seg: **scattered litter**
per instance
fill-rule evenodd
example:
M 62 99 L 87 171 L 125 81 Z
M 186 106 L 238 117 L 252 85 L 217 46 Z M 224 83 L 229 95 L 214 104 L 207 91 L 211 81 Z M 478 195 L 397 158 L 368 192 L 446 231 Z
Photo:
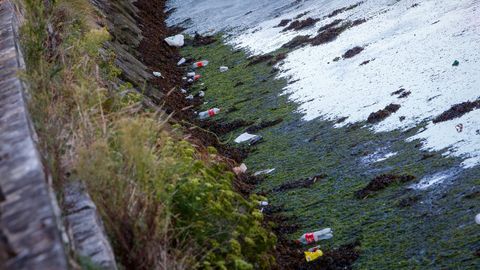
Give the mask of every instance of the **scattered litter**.
M 194 96 L 193 98 L 193 95 L 189 95 L 185 98 L 188 100 L 193 100 Z
M 222 71 L 222 73 L 228 71 L 229 69 L 229 68 L 225 66 L 221 66 L 219 69 L 221 73 Z
M 320 246 L 316 246 L 316 247 L 311 248 L 304 252 L 305 256 L 307 262 L 310 262 L 315 260 L 322 256 L 323 256 L 323 252 L 320 250 Z
M 247 167 L 243 162 L 240 166 L 236 167 L 233 168 L 234 173 L 237 175 L 239 175 L 245 173 L 247 171 Z
M 156 77 L 162 77 L 163 78 L 162 74 L 160 73 L 162 72 L 155 72 L 157 71 L 153 72 L 153 75 Z
M 455 60 L 452 65 L 452 66 L 456 67 L 460 65 L 458 64 L 460 64 L 458 60 Z
M 187 80 L 187 77 L 182 77 L 182 80 Z
M 301 236 L 301 237 L 296 241 L 305 245 L 317 242 L 321 240 L 325 240 L 330 239 L 333 237 L 333 232 L 331 228 L 327 228 L 311 233 L 306 233 Z
M 199 61 L 192 64 L 193 68 L 198 68 L 207 66 L 209 63 L 209 61 L 207 60 L 202 60 L 204 61 Z
M 205 92 L 203 91 L 199 91 L 199 95 L 198 93 L 199 97 L 204 97 L 205 96 Z
M 177 47 L 182 47 L 184 44 L 184 36 L 180 34 L 178 35 L 177 35 L 165 38 L 166 43 L 170 46 Z
M 269 174 L 273 172 L 274 170 L 275 172 L 275 168 L 271 168 L 273 169 L 268 169 L 255 172 L 254 175 L 254 176 L 258 176 L 264 174 Z
M 480 225 L 480 214 L 477 214 L 475 218 L 475 222 Z
M 187 77 L 195 77 L 196 73 L 194 72 L 189 72 L 188 74 L 187 72 Z
M 456 129 L 458 133 L 461 133 L 462 132 L 464 127 L 463 124 L 459 124 L 455 126 Z
M 235 142 L 238 143 L 248 142 L 251 146 L 252 145 L 256 143 L 262 139 L 262 137 L 258 135 L 256 135 L 250 134 L 246 132 L 242 134 L 235 139 Z
M 220 109 L 218 108 L 213 108 L 206 111 L 200 112 L 199 115 L 199 119 L 203 120 L 216 115 L 220 112 Z
M 259 204 L 261 206 L 267 206 L 270 204 L 266 201 L 260 201 Z
M 182 88 L 180 91 L 182 92 L 180 93 L 186 94 L 187 92 L 188 91 Z
M 193 79 L 194 81 L 198 81 L 202 76 L 198 74 L 194 76 Z
M 182 58 L 178 61 L 177 66 L 179 66 L 183 65 L 186 61 L 186 59 L 184 58 Z

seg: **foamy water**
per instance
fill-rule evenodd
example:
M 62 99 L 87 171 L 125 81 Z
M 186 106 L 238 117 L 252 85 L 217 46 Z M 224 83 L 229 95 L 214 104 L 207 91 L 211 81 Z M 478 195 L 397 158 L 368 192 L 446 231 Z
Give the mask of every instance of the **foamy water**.
M 358 7 L 340 14 L 332 18 L 322 19 L 313 27 L 305 30 L 281 32 L 282 28 L 274 27 L 283 19 L 291 19 L 302 12 L 310 12 L 304 17 L 321 18 L 336 9 L 352 5 L 357 2 L 341 0 L 312 0 L 294 5 L 289 1 L 190 1 L 195 7 L 187 14 L 200 29 L 193 30 L 230 30 L 232 37 L 229 42 L 254 54 L 272 53 L 297 35 L 315 35 L 320 27 L 337 19 L 352 20 L 366 18 L 367 22 L 347 30 L 332 42 L 319 46 L 307 46 L 291 52 L 280 69 L 280 76 L 295 81 L 285 89 L 291 99 L 299 103 L 304 120 L 308 121 L 318 118 L 333 120 L 348 116 L 339 126 L 366 120 L 371 113 L 380 110 L 392 103 L 401 105 L 399 110 L 383 121 L 368 127 L 377 132 L 410 128 L 427 121 L 426 129 L 409 139 L 420 139 L 424 141 L 424 150 L 448 150 L 445 154 L 463 158 L 465 167 L 480 165 L 480 110 L 472 111 L 459 118 L 435 124 L 431 123 L 431 119 L 458 103 L 475 100 L 480 97 L 480 0 L 439 0 L 421 1 L 367 0 Z M 332 60 L 355 46 L 365 47 L 361 53 L 349 59 Z M 403 99 L 391 94 L 401 88 L 412 93 Z M 188 5 L 182 4 L 177 13 L 183 12 Z M 185 17 L 176 17 L 171 23 L 182 21 Z M 456 59 L 461 63 L 457 68 L 451 65 Z M 460 133 L 456 127 L 460 124 L 464 127 Z M 373 60 L 364 66 L 359 64 L 368 60 Z

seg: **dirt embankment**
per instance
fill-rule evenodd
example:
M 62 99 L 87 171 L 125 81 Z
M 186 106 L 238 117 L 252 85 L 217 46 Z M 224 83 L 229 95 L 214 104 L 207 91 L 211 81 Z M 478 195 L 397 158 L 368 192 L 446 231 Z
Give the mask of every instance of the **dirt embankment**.
M 175 34 L 182 29 L 174 28 L 168 28 L 166 24 L 165 1 L 158 1 L 140 0 L 134 4 L 139 8 L 138 24 L 141 25 L 142 34 L 144 38 L 137 48 L 144 64 L 153 71 L 160 71 L 163 77 L 159 78 L 154 78 L 149 82 L 163 93 L 164 97 L 159 103 L 167 113 L 172 114 L 174 119 L 181 123 L 190 123 L 188 130 L 192 136 L 200 145 L 207 146 L 213 146 L 223 155 L 238 162 L 245 158 L 246 152 L 241 150 L 228 147 L 220 143 L 215 134 L 210 133 L 197 127 L 205 125 L 196 119 L 194 112 L 194 106 L 200 104 L 201 100 L 198 98 L 192 102 L 186 99 L 180 91 L 180 87 L 187 86 L 185 81 L 181 80 L 185 70 L 177 66 L 177 63 L 181 57 L 178 49 L 167 45 L 164 39 L 169 36 Z M 213 38 L 197 36 L 193 41 L 195 46 L 199 46 L 213 42 Z

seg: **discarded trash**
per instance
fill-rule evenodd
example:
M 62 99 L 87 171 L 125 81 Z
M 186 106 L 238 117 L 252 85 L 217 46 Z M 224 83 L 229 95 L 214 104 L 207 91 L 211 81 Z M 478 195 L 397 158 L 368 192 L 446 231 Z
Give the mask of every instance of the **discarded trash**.
M 458 60 L 455 60 L 452 65 L 452 66 L 456 67 L 460 65 L 458 64 L 460 64 Z
M 199 61 L 192 64 L 193 68 L 198 68 L 207 66 L 209 63 L 209 61 L 207 60 L 202 60 L 204 61 Z
M 184 44 L 184 36 L 180 34 L 174 36 L 168 37 L 164 39 L 169 46 L 178 47 L 182 47 Z
M 189 72 L 188 74 L 187 72 L 187 77 L 195 77 L 196 73 L 194 72 Z
M 254 176 L 258 176 L 264 174 L 269 174 L 274 171 L 275 171 L 275 168 L 271 168 L 273 169 L 268 169 L 255 172 L 254 175 Z
M 187 80 L 187 77 L 182 77 L 182 80 Z
M 237 137 L 235 140 L 236 143 L 248 142 L 251 146 L 252 145 L 261 140 L 262 138 L 261 136 L 257 135 L 250 134 L 246 132 Z
M 239 175 L 245 173 L 247 171 L 247 167 L 243 162 L 240 166 L 236 167 L 233 168 L 234 173 L 237 175 Z
M 216 115 L 220 112 L 220 109 L 218 108 L 213 108 L 206 111 L 200 112 L 199 115 L 199 119 L 203 120 L 204 119 L 208 119 L 206 118 L 212 117 Z
M 478 214 L 477 214 L 475 218 L 475 222 L 480 225 L 480 213 Z
M 187 92 L 188 91 L 182 88 L 180 91 L 182 92 L 180 93 L 186 94 Z
M 205 92 L 203 91 L 199 91 L 199 95 L 198 93 L 199 97 L 204 97 L 205 96 Z
M 314 247 L 308 249 L 309 252 L 314 252 L 318 250 L 320 250 L 320 245 L 318 245 Z
M 162 72 L 153 72 L 153 75 L 156 77 L 163 77 L 161 73 Z
M 459 124 L 455 126 L 456 129 L 458 133 L 461 133 L 462 132 L 464 127 L 463 124 Z
M 185 98 L 188 100 L 193 100 L 194 96 L 193 98 L 193 95 L 189 95 Z
M 194 81 L 198 81 L 202 76 L 198 74 L 194 76 L 193 79 Z
M 301 236 L 297 241 L 305 245 L 320 241 L 321 240 L 325 240 L 329 239 L 333 237 L 333 232 L 331 228 L 327 228 L 311 233 L 306 233 Z
M 221 73 L 222 71 L 222 73 L 228 71 L 229 69 L 229 68 L 225 66 L 221 66 L 219 69 Z
M 179 66 L 183 65 L 186 61 L 186 59 L 184 58 L 182 58 L 178 61 L 177 66 Z
M 323 256 L 323 252 L 319 249 L 314 250 L 316 251 L 306 251 L 304 252 L 306 261 L 309 262 L 316 260 L 321 257 Z
M 261 206 L 267 206 L 270 204 L 266 201 L 260 201 L 259 204 Z

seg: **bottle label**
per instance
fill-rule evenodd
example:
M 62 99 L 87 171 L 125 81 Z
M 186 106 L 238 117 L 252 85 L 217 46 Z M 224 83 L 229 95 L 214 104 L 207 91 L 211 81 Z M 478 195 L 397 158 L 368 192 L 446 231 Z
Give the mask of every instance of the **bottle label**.
M 315 242 L 314 235 L 313 233 L 307 233 L 306 235 L 305 233 L 305 238 L 307 243 L 309 244 Z
M 203 62 L 197 62 L 197 67 L 203 67 Z
M 211 117 L 215 115 L 215 113 L 214 109 L 210 109 L 209 111 L 208 109 L 208 115 Z

